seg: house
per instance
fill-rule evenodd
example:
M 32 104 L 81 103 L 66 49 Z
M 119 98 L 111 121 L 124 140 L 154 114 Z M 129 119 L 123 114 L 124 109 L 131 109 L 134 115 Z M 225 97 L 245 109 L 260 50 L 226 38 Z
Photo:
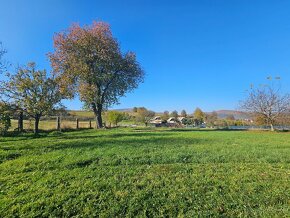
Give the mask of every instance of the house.
M 176 118 L 174 117 L 170 117 L 170 118 L 166 120 L 161 120 L 163 119 L 159 116 L 157 116 L 153 118 L 148 122 L 151 124 L 153 124 L 157 127 L 177 127 L 182 125 L 183 118 L 184 119 L 186 118 L 184 117 L 180 117 Z
M 178 120 L 174 117 L 170 117 L 167 121 L 167 123 L 175 124 Z
M 155 117 L 151 119 L 150 119 L 149 123 L 152 124 L 161 124 L 162 122 L 162 120 L 160 116 L 157 116 Z
M 167 121 L 166 126 L 171 127 L 181 127 L 183 126 L 182 122 L 184 118 L 185 120 L 185 117 L 180 117 L 176 118 L 174 117 L 170 117 Z
M 182 121 L 186 118 L 184 117 L 178 117 L 177 119 L 174 117 L 170 117 L 167 121 L 167 123 L 182 123 Z

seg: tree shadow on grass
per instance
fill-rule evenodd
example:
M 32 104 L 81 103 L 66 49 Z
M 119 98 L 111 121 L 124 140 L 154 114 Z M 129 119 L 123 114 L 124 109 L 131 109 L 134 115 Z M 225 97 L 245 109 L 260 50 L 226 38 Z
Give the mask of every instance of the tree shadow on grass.
M 117 138 L 136 137 L 166 137 L 174 135 L 174 133 L 166 132 L 166 134 L 163 132 L 131 132 L 127 133 L 117 133 L 105 134 L 87 135 L 82 136 L 78 135 L 66 135 L 62 138 L 69 139 L 95 139 L 103 138 L 106 139 L 110 138 L 113 139 Z
M 60 137 L 64 136 L 63 133 L 84 133 L 88 131 L 93 129 L 85 128 L 81 128 L 83 129 L 66 129 L 61 131 L 61 132 L 54 130 L 40 130 L 38 134 L 34 134 L 32 131 L 18 132 L 11 132 L 7 133 L 7 135 L 0 137 L 0 143 L 3 142 L 21 141 L 24 140 L 30 140 L 43 138 L 50 137 L 60 138 Z M 58 134 L 53 134 L 55 133 L 60 133 Z
M 80 138 L 76 139 L 73 141 L 64 142 L 45 147 L 55 150 L 64 149 L 71 149 L 94 148 L 105 148 L 116 147 L 123 148 L 121 147 L 128 148 L 132 148 L 144 146 L 154 146 L 154 145 L 162 147 L 163 146 L 177 146 L 180 144 L 185 145 L 189 145 L 207 143 L 207 144 L 211 142 L 211 139 L 190 138 L 186 138 L 185 141 L 180 138 L 168 137 L 164 136 L 161 134 L 153 134 L 152 137 L 148 137 L 148 134 L 142 134 L 142 136 L 138 135 L 127 134 L 126 136 L 116 136 L 107 137 L 103 140 L 95 140 L 85 141 Z M 96 137 L 87 137 L 86 135 L 85 139 L 91 138 L 92 139 Z M 128 138 L 122 138 L 126 137 Z
M 9 145 L 1 148 L 7 150 L 37 150 L 41 151 L 46 152 L 57 149 L 74 148 L 81 148 L 115 146 L 137 146 L 144 145 L 148 143 L 155 144 L 165 145 L 174 143 L 179 144 L 184 144 L 184 142 L 181 143 L 181 135 L 176 135 L 177 132 L 193 132 L 198 130 L 176 129 L 158 129 L 154 128 L 153 131 L 148 131 L 148 128 L 146 132 L 139 131 L 137 132 L 133 130 L 129 132 L 113 132 L 101 131 L 96 134 L 95 132 L 91 131 L 73 131 L 76 133 L 70 134 L 55 134 L 42 133 L 37 136 L 30 134 L 23 134 L 16 137 L 8 137 L 8 141 L 6 137 L 2 142 L 20 141 L 25 140 L 44 139 L 56 139 L 52 142 L 46 142 L 43 140 L 41 142 L 34 145 L 20 146 Z M 195 144 L 199 143 L 201 139 L 197 139 L 193 136 L 187 137 L 183 137 L 187 144 Z M 208 139 L 203 139 L 202 138 L 203 142 L 208 141 Z M 59 139 L 62 142 L 57 143 Z M 68 140 L 68 142 L 63 142 L 64 140 Z
M 132 133 L 96 134 L 92 135 L 82 134 L 82 133 L 74 135 L 65 135 L 65 134 L 57 136 L 46 135 L 35 137 L 27 135 L 26 137 L 20 137 L 15 139 L 2 141 L 2 147 L 0 141 L 0 150 L 21 150 L 23 151 L 28 150 L 32 152 L 38 151 L 36 153 L 49 152 L 57 149 L 66 148 L 81 148 L 104 147 L 109 146 L 113 147 L 117 145 L 132 145 L 132 143 L 136 144 L 145 143 L 146 139 L 160 143 L 166 139 L 166 137 L 174 135 L 174 133 L 160 133 L 156 132 L 152 133 L 148 132 L 142 133 L 136 133 L 132 132 Z M 20 142 L 24 140 L 28 142 L 31 140 L 40 139 L 44 139 L 44 140 L 38 142 L 26 144 L 11 144 L 12 140 Z M 10 144 L 3 144 L 6 142 L 10 142 Z M 51 141 L 45 141 L 46 138 Z
M 47 137 L 52 138 L 52 137 L 59 138 L 73 139 L 78 138 L 88 138 L 111 137 L 124 137 L 137 136 L 141 137 L 146 136 L 157 136 L 158 134 L 162 134 L 167 136 L 171 133 L 172 134 L 175 132 L 202 132 L 225 131 L 248 131 L 245 129 L 199 129 L 177 128 L 132 128 L 129 133 L 119 132 L 121 133 L 106 134 L 106 130 L 98 133 L 105 133 L 103 134 L 96 134 L 92 136 L 79 136 L 79 134 L 87 133 L 93 129 L 84 128 L 82 129 L 68 129 L 64 130 L 59 134 L 52 134 L 58 132 L 54 130 L 41 130 L 38 135 L 31 132 L 17 133 L 19 132 L 9 132 L 7 136 L 3 137 L 0 137 L 0 142 L 10 142 L 15 141 L 30 140 L 43 138 Z M 61 133 L 76 133 L 76 135 L 66 135 Z
M 232 131 L 247 131 L 247 129 L 225 129 L 227 128 L 223 129 L 204 129 L 206 128 L 202 129 L 204 128 L 196 129 L 192 129 L 184 128 L 186 129 L 181 128 L 177 129 L 177 128 L 175 129 L 171 129 L 168 131 L 173 132 L 215 132 L 219 131 L 223 132 L 227 131 L 231 132 Z

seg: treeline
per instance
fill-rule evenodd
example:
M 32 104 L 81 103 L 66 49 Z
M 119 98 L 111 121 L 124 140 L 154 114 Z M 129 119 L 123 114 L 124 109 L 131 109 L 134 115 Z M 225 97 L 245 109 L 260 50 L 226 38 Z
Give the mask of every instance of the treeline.
M 78 96 L 83 103 L 86 109 L 92 111 L 95 117 L 96 128 L 103 128 L 103 113 L 111 106 L 117 103 L 122 96 L 138 87 L 139 83 L 143 82 L 144 76 L 144 72 L 136 57 L 136 53 L 129 51 L 124 53 L 121 49 L 117 40 L 112 33 L 109 24 L 102 22 L 93 22 L 92 25 L 86 25 L 82 27 L 78 25 L 73 25 L 66 30 L 56 34 L 53 38 L 54 50 L 47 55 L 52 68 L 52 72 L 48 73 L 45 69 L 39 70 L 34 62 L 29 63 L 25 66 L 16 68 L 15 72 L 7 72 L 7 66 L 3 58 L 6 51 L 0 42 L 0 71 L 2 80 L 0 82 L 0 130 L 3 134 L 7 131 L 11 124 L 10 120 L 12 116 L 18 115 L 18 131 L 23 131 L 23 118 L 27 117 L 34 120 L 34 131 L 36 135 L 39 130 L 39 123 L 42 118 L 60 110 L 63 106 L 61 103 L 63 99 L 72 99 Z
M 179 113 L 175 110 L 171 112 L 165 111 L 162 113 L 156 113 L 153 111 L 149 110 L 144 107 L 135 107 L 131 110 L 133 111 L 133 115 L 131 115 L 131 120 L 143 123 L 147 126 L 154 117 L 160 117 L 162 123 L 167 123 L 169 118 L 174 118 L 177 123 L 188 126 L 200 126 L 202 125 L 208 127 L 219 127 L 234 126 L 253 125 L 251 120 L 243 119 L 235 119 L 234 115 L 229 115 L 223 119 L 219 118 L 217 112 L 205 113 L 200 108 L 196 108 L 192 113 L 187 113 L 186 110 L 183 110 Z

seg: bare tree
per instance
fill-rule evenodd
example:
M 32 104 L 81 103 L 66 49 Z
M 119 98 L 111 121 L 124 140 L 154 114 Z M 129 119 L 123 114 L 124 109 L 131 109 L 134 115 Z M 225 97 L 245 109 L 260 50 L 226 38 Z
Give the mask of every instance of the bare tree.
M 274 125 L 276 121 L 284 115 L 290 112 L 290 93 L 281 94 L 280 88 L 273 85 L 265 85 L 259 88 L 251 88 L 249 94 L 245 100 L 241 102 L 241 108 L 244 110 L 262 118 L 264 118 L 270 127 L 273 132 L 274 130 Z
M 7 51 L 3 48 L 2 43 L 1 41 L 0 44 L 0 73 L 4 71 L 6 67 L 7 63 L 3 60 L 3 57 Z

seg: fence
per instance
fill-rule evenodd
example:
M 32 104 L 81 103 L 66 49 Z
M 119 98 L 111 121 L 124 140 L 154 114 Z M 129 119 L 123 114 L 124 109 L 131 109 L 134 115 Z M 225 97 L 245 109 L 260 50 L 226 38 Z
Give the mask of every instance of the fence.
M 41 119 L 39 123 L 39 129 L 42 130 L 55 130 L 76 129 L 84 129 L 95 128 L 95 123 L 93 119 L 81 118 L 77 118 L 73 119 L 64 117 L 64 118 L 59 117 L 55 117 L 54 119 L 50 117 L 49 119 Z M 34 128 L 34 120 L 32 119 L 26 119 L 28 120 L 23 120 L 23 126 L 24 130 L 33 130 Z M 18 125 L 18 121 L 16 120 L 12 120 L 11 122 L 11 126 L 10 130 L 14 130 L 17 129 Z

